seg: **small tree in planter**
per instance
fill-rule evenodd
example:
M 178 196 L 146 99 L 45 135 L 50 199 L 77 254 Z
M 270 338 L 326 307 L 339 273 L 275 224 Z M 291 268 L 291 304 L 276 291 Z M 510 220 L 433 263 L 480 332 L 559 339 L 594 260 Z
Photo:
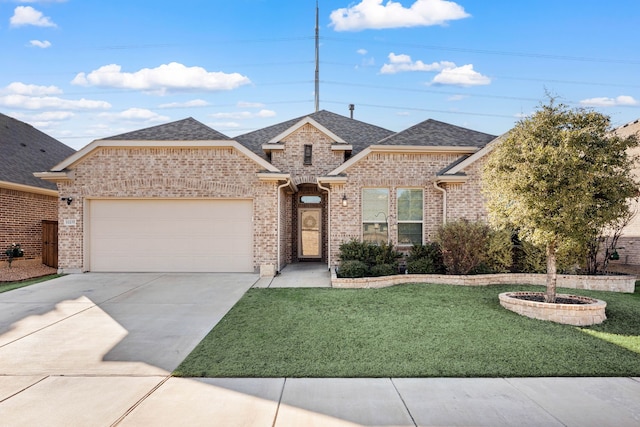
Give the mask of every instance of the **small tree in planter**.
M 18 257 L 22 257 L 24 254 L 20 244 L 13 243 L 13 244 L 9 246 L 5 252 L 5 254 L 7 257 L 8 267 L 11 268 L 12 262 L 14 258 Z
M 483 188 L 491 221 L 498 226 L 518 229 L 521 236 L 535 244 L 544 245 L 546 253 L 547 274 L 545 302 L 556 302 L 556 261 L 558 249 L 563 245 L 575 244 L 586 249 L 587 242 L 600 235 L 602 230 L 629 213 L 628 200 L 638 195 L 638 183 L 630 176 L 634 159 L 627 155 L 627 150 L 638 145 L 637 137 L 633 136 L 624 138 L 612 134 L 608 116 L 587 109 L 570 109 L 552 99 L 531 116 L 522 120 L 503 138 L 495 143 L 496 147 L 490 155 L 483 172 Z

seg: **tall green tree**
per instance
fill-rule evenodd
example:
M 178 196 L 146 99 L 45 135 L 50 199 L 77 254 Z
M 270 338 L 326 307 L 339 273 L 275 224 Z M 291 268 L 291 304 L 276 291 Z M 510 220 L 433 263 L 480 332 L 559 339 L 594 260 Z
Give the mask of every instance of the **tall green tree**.
M 628 200 L 638 195 L 638 185 L 630 174 L 635 160 L 628 155 L 628 149 L 639 144 L 635 136 L 623 138 L 613 135 L 609 117 L 589 109 L 572 109 L 550 98 L 548 103 L 541 105 L 533 115 L 519 121 L 512 130 L 503 136 L 489 156 L 483 172 L 483 188 L 491 221 L 494 225 L 518 229 L 520 236 L 546 248 L 547 272 L 545 301 L 556 302 L 556 253 L 562 245 L 575 245 L 586 248 L 588 242 L 598 237 L 602 230 L 630 212 Z

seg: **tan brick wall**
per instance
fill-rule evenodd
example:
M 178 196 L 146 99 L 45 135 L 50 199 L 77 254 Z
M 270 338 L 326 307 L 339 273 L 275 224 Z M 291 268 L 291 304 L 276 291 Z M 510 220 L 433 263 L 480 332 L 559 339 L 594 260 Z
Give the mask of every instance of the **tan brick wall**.
M 486 157 L 475 162 L 463 171 L 469 179 L 463 184 L 441 184 L 447 191 L 447 220 L 450 221 L 460 219 L 466 219 L 470 221 L 487 221 L 488 217 L 485 203 L 485 199 L 482 193 L 482 168 L 485 162 Z
M 443 218 L 442 210 L 443 196 L 433 185 L 437 172 L 454 162 L 460 157 L 456 154 L 371 153 L 346 171 L 347 183 L 343 185 L 332 185 L 331 218 L 332 223 L 331 242 L 331 266 L 338 262 L 339 245 L 353 238 L 362 239 L 362 222 L 361 201 L 363 188 L 389 188 L 389 220 L 391 243 L 397 246 L 397 189 L 402 188 L 419 188 L 423 190 L 423 213 L 424 217 L 423 232 L 425 242 L 432 239 Z M 448 206 L 447 219 L 467 218 L 471 220 L 484 219 L 486 215 L 480 190 L 481 183 L 478 174 L 479 166 L 472 166 L 467 173 L 471 175 L 467 184 L 446 187 L 448 192 Z M 348 206 L 343 208 L 341 199 L 346 194 Z
M 260 182 L 255 174 L 264 168 L 233 148 L 101 148 L 84 159 L 73 168 L 75 175 L 74 180 L 57 183 L 62 197 L 72 196 L 75 200 L 69 206 L 64 202 L 59 203 L 60 215 L 59 238 L 59 269 L 71 271 L 83 269 L 83 252 L 84 202 L 86 197 L 95 198 L 243 198 L 252 199 L 254 203 L 254 266 L 256 270 L 263 264 L 277 264 L 277 182 Z M 76 226 L 64 226 L 63 219 L 76 219 Z
M 42 259 L 42 220 L 57 220 L 57 197 L 0 188 L 0 260 L 6 259 L 5 250 L 13 243 L 20 244 L 24 252 L 24 259 Z
M 331 148 L 333 141 L 310 124 L 306 124 L 298 130 L 284 139 L 281 143 L 285 146 L 284 150 L 274 150 L 272 153 L 272 164 L 282 171 L 291 174 L 296 184 L 305 182 L 310 183 L 316 183 L 315 177 L 325 175 L 342 164 L 344 160 L 344 151 L 333 151 Z M 304 145 L 312 145 L 312 165 L 304 165 Z M 302 177 L 307 177 L 307 179 L 299 179 Z

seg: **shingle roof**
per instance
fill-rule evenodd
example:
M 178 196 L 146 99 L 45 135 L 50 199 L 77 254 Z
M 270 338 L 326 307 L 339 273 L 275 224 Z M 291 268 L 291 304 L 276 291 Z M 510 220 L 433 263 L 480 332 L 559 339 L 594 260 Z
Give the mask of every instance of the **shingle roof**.
M 626 137 L 637 133 L 640 137 L 640 119 L 633 122 L 628 123 L 615 129 L 614 132 L 617 135 L 621 137 Z
M 303 116 L 245 134 L 235 137 L 234 139 L 264 158 L 263 144 L 292 127 L 308 116 L 341 138 L 353 147 L 352 154 L 355 154 L 367 147 L 393 134 L 392 131 L 373 125 L 324 110 Z
M 0 113 L 0 181 L 54 190 L 57 188 L 55 184 L 35 177 L 32 173 L 46 171 L 71 155 L 76 151 L 52 137 L 36 129 L 28 124 Z
M 229 137 L 213 129 L 190 117 L 185 119 L 143 129 L 105 138 L 103 140 L 118 140 L 151 141 L 155 140 L 162 141 L 175 141 L 220 140 L 229 140 Z
M 496 136 L 429 119 L 388 137 L 377 143 L 381 145 L 395 145 L 436 146 L 473 147 L 482 147 L 497 137 Z

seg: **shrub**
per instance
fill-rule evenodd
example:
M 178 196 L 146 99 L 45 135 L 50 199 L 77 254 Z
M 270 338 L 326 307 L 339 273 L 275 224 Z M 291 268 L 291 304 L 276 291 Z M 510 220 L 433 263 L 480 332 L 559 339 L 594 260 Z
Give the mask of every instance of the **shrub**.
M 377 248 L 375 259 L 375 264 L 379 265 L 384 264 L 394 265 L 396 269 L 396 273 L 391 274 L 397 274 L 397 269 L 398 259 L 404 256 L 399 252 L 395 250 L 394 246 L 383 242 L 380 246 L 374 245 L 375 248 Z
M 337 273 L 338 277 L 345 278 L 356 278 L 365 277 L 369 271 L 369 267 L 364 262 L 357 260 L 348 260 L 342 262 L 339 268 Z
M 469 274 L 482 263 L 488 259 L 487 250 L 490 229 L 484 222 L 473 222 L 463 219 L 450 222 L 441 227 L 437 233 L 437 240 L 442 249 L 443 261 L 448 274 Z
M 499 230 L 490 230 L 487 249 L 487 254 L 486 269 L 488 273 L 505 273 L 512 270 L 514 262 L 514 243 L 513 241 L 515 234 L 511 229 L 503 229 Z
M 407 261 L 407 269 L 409 274 L 437 274 L 436 269 L 433 262 L 430 258 L 422 258 L 411 261 Z
M 357 260 L 363 262 L 369 266 L 376 264 L 376 257 L 379 252 L 379 247 L 373 243 L 367 242 L 361 242 L 355 239 L 353 239 L 348 242 L 340 245 L 340 250 L 339 257 L 341 261 Z
M 397 265 L 391 264 L 376 264 L 370 268 L 371 276 L 377 277 L 380 276 L 384 276 L 393 275 L 398 273 Z
M 407 258 L 407 269 L 410 274 L 441 274 L 445 272 L 440 246 L 436 242 L 431 242 L 424 245 L 413 245 Z

